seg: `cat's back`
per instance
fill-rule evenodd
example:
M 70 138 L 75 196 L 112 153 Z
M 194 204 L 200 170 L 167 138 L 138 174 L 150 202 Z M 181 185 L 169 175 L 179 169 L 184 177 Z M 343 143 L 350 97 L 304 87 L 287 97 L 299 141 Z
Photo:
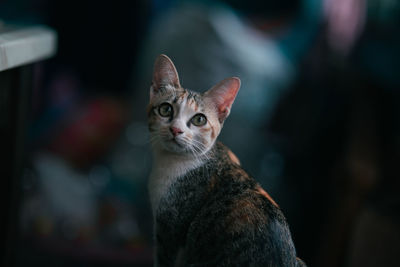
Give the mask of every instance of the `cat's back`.
M 211 167 L 209 184 L 210 192 L 205 203 L 191 224 L 187 236 L 187 262 L 201 262 L 205 259 L 209 260 L 208 265 L 227 266 L 235 266 L 244 264 L 248 266 L 296 266 L 295 257 L 295 251 L 287 224 L 282 213 L 276 204 L 249 174 L 244 171 L 228 148 L 221 143 L 216 143 L 214 150 L 214 161 Z

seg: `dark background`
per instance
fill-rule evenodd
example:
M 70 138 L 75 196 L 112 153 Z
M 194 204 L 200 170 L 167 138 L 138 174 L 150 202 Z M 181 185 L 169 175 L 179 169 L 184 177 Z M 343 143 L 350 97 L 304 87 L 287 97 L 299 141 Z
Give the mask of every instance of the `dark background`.
M 243 165 L 263 186 L 280 205 L 288 220 L 299 256 L 310 266 L 398 266 L 397 256 L 400 252 L 400 196 L 399 192 L 400 132 L 400 27 L 400 4 L 395 1 L 364 0 L 204 1 L 93 1 L 8 0 L 0 2 L 0 18 L 5 23 L 22 25 L 45 24 L 58 32 L 58 52 L 56 57 L 34 65 L 34 83 L 30 98 L 29 122 L 25 145 L 24 169 L 18 201 L 18 229 L 14 243 L 9 244 L 12 254 L 10 264 L 17 266 L 152 266 L 152 224 L 146 182 L 151 165 L 145 111 L 154 58 L 161 53 L 169 55 L 176 64 L 183 86 L 202 91 L 228 76 L 239 76 L 242 80 L 242 87 L 220 138 L 237 154 Z

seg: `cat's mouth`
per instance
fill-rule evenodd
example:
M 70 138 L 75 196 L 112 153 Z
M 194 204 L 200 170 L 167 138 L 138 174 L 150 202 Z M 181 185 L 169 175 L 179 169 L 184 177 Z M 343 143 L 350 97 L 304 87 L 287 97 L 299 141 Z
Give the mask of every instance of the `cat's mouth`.
M 185 146 L 181 143 L 180 143 L 175 137 L 171 139 L 171 142 L 178 146 L 182 148 Z
M 187 148 L 185 143 L 182 141 L 178 139 L 174 138 L 168 138 L 163 142 L 164 144 L 164 148 L 168 151 L 176 153 L 182 153 L 186 152 Z
M 176 153 L 182 153 L 187 152 L 188 148 L 188 144 L 183 140 L 180 138 L 168 136 L 164 136 L 162 144 L 163 147 L 168 151 Z

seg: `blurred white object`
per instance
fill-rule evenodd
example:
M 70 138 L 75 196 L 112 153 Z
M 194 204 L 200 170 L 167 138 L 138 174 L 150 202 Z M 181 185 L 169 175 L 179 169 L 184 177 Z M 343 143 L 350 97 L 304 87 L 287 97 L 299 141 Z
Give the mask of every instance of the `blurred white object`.
M 50 57 L 55 54 L 56 50 L 57 35 L 55 31 L 47 27 L 43 26 L 26 27 L 22 28 L 2 25 L 4 24 L 0 20 L 0 71 L 11 68 L 16 67 L 44 59 Z

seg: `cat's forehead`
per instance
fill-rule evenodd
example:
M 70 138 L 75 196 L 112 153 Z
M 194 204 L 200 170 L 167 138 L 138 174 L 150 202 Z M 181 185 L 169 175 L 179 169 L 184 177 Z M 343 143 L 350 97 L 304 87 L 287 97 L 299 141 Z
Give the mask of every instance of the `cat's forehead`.
M 201 108 L 204 107 L 204 101 L 201 93 L 195 92 L 188 89 L 180 88 L 176 89 L 174 88 L 164 87 L 162 91 L 161 92 L 159 101 L 167 101 L 174 104 L 181 105 L 183 104 L 191 108 L 196 111 Z
M 184 103 L 189 106 L 196 107 L 197 107 L 203 104 L 203 100 L 201 94 L 198 93 L 187 89 L 184 89 L 183 93 L 180 95 L 175 97 L 173 101 L 176 103 Z

